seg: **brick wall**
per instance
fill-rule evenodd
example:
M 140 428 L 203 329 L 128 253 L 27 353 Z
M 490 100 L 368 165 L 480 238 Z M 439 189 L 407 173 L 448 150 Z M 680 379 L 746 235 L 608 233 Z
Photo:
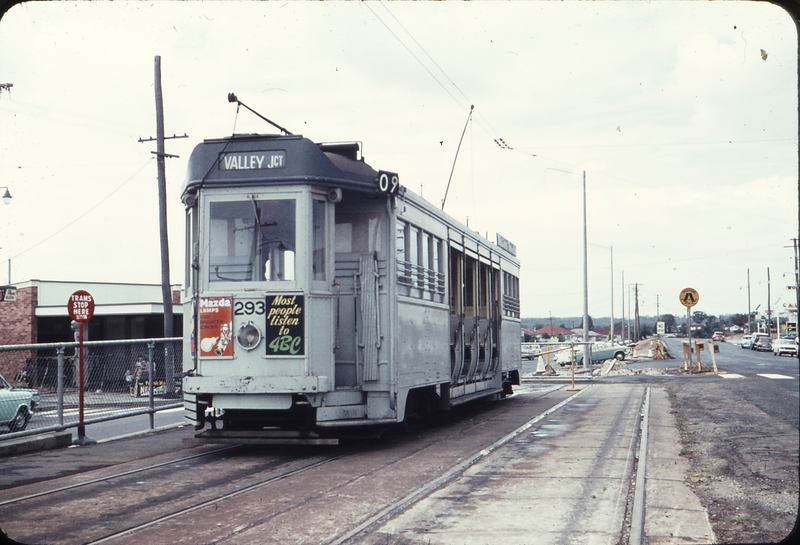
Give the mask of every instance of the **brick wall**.
M 0 301 L 0 345 L 32 344 L 36 342 L 37 337 L 35 311 L 38 298 L 38 286 L 31 286 L 17 290 L 17 301 Z M 0 373 L 8 380 L 13 382 L 14 376 L 21 371 L 25 358 L 33 355 L 30 351 L 22 352 L 0 352 Z

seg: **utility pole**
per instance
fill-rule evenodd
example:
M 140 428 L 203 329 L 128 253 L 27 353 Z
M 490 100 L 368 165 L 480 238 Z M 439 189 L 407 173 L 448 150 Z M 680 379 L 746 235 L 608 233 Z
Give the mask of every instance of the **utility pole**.
M 172 295 L 170 282 L 166 194 L 165 157 L 178 157 L 165 153 L 165 147 L 163 102 L 161 82 L 161 56 L 155 56 L 154 72 L 156 118 L 156 133 L 157 151 L 153 152 L 157 157 L 159 223 L 161 260 L 161 276 L 162 298 L 164 317 L 164 337 L 169 338 L 174 336 Z M 166 395 L 171 395 L 175 391 L 174 384 L 174 359 L 170 344 L 165 352 L 166 358 L 165 363 Z M 139 138 L 139 142 L 153 141 L 153 138 L 144 139 Z M 171 138 L 185 138 L 189 136 L 185 134 L 181 137 L 174 136 Z
M 752 315 L 751 310 L 751 306 L 750 283 L 750 278 L 749 267 L 747 270 L 747 287 L 748 309 L 748 329 L 747 334 L 752 334 L 752 326 L 751 319 Z
M 639 312 L 638 289 L 638 282 L 635 285 L 635 319 L 634 324 L 635 330 L 634 335 L 635 333 L 635 340 L 637 343 L 640 339 L 640 317 Z
M 625 325 L 626 325 L 625 316 L 625 288 L 624 271 L 622 271 L 622 284 L 621 288 L 622 298 L 622 311 L 621 330 L 622 340 L 624 345 L 627 339 Z
M 767 332 L 771 339 L 771 306 L 770 298 L 771 300 L 770 285 L 770 271 L 768 266 L 767 269 L 767 281 L 768 285 L 767 306 Z
M 613 245 L 610 249 L 610 256 L 611 278 L 610 290 L 611 300 L 611 305 L 610 328 L 610 341 L 613 346 L 614 339 L 614 310 L 613 287 L 614 282 L 613 279 Z
M 591 369 L 591 351 L 588 345 L 588 251 L 587 246 L 588 242 L 587 229 L 587 215 L 586 192 L 586 174 L 583 170 L 583 293 L 583 348 L 584 352 L 583 365 L 584 369 Z
M 798 239 L 794 237 L 793 242 L 794 254 L 795 276 L 795 332 L 797 333 L 800 328 L 798 328 L 798 316 L 800 316 L 800 263 L 798 260 Z

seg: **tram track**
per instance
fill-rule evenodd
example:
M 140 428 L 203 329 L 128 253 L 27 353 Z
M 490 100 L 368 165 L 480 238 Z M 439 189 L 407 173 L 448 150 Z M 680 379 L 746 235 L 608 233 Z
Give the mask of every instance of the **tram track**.
M 94 484 L 125 477 L 136 474 L 177 464 L 186 461 L 192 460 L 241 447 L 234 445 L 220 448 L 205 452 L 182 457 L 137 468 L 95 478 L 34 493 L 29 494 L 15 498 L 0 501 L 0 507 L 11 505 L 29 500 Z
M 293 542 L 315 542 L 333 545 L 355 543 L 362 535 L 451 482 L 468 469 L 578 397 L 582 392 L 572 394 L 560 388 L 546 392 L 526 392 L 511 403 L 497 403 L 488 411 L 467 411 L 438 429 L 426 429 L 419 438 L 399 438 L 393 443 L 361 443 L 346 449 L 339 447 L 316 454 L 313 460 L 298 458 L 295 450 L 279 456 L 249 447 L 230 446 L 198 455 L 186 456 L 19 498 L 15 503 L 6 500 L 4 509 L 16 506 L 21 510 L 31 505 L 43 516 L 53 518 L 36 503 L 52 497 L 54 502 L 87 511 L 92 535 L 81 536 L 81 543 L 193 543 L 226 540 L 247 532 L 258 532 L 267 526 L 286 531 L 294 526 L 291 521 L 302 521 L 325 505 L 331 505 L 331 498 L 343 498 L 342 512 L 337 511 L 336 516 L 351 521 L 323 539 L 318 536 L 294 537 Z M 180 486 L 178 481 L 160 484 L 157 493 L 143 494 L 139 484 L 156 480 L 169 467 L 223 451 L 235 453 L 212 464 L 183 471 L 183 480 L 195 480 L 193 501 L 185 501 L 188 488 Z M 510 431 L 472 452 L 463 448 L 483 441 L 502 421 L 504 426 L 519 417 L 518 412 L 524 406 L 534 406 L 554 391 L 556 396 L 534 417 L 506 429 Z M 346 499 L 357 497 L 365 487 L 378 492 L 367 507 L 361 504 L 359 512 L 347 514 Z M 119 496 L 131 496 L 132 500 L 114 509 L 89 507 L 106 503 Z M 452 463 L 432 468 L 419 468 L 421 461 L 441 458 L 444 452 Z M 231 483 L 225 472 L 229 466 L 240 466 L 232 475 L 248 474 L 248 478 Z M 42 537 L 27 542 L 70 543 L 75 541 Z M 391 474 L 403 475 L 402 487 L 395 491 Z M 127 510 L 141 514 L 138 518 L 124 519 L 117 512 Z M 392 494 L 381 494 L 382 489 L 391 489 Z M 14 514 L 3 511 L 3 519 Z M 23 526 L 31 525 L 30 518 Z
M 343 535 L 324 543 L 328 545 L 342 545 L 355 542 L 358 538 L 397 513 L 407 508 L 459 476 L 467 469 L 576 398 L 580 391 L 540 413 L 500 439 L 476 452 L 446 470 L 439 476 L 411 491 L 402 498 L 381 509 L 375 514 Z M 232 493 L 219 496 L 192 507 L 171 513 L 142 525 L 103 538 L 88 542 L 87 545 L 107 543 L 141 532 L 157 525 L 204 508 L 247 494 L 282 480 L 297 476 L 342 458 L 360 449 L 351 449 L 350 451 L 320 462 L 252 485 Z M 367 479 L 379 472 L 391 472 L 393 466 L 401 460 L 394 460 L 391 464 L 379 465 L 357 473 L 326 488 L 317 490 L 312 494 L 288 505 L 266 516 L 235 527 L 224 538 L 231 538 L 257 525 L 268 524 L 270 520 L 277 518 L 314 501 L 336 493 L 358 481 Z M 420 456 L 426 451 L 434 450 L 453 438 L 448 435 L 425 445 L 408 454 Z M 486 423 L 482 421 L 464 426 L 457 430 L 459 434 L 470 434 L 471 428 Z

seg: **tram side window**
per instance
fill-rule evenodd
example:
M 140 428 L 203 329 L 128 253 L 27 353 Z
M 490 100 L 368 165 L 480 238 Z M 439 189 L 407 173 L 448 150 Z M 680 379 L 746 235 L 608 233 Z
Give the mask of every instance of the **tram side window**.
M 395 228 L 397 271 L 397 282 L 400 294 L 414 298 L 443 303 L 445 295 L 444 248 L 443 241 L 426 231 L 399 219 Z
M 509 317 L 520 318 L 520 313 L 519 284 L 519 279 L 513 275 L 504 271 L 503 274 L 503 301 L 504 315 Z
M 319 200 L 313 200 L 313 249 L 312 262 L 313 280 L 326 280 L 326 274 L 325 272 L 326 264 L 325 256 L 326 252 L 325 244 L 326 238 L 326 228 L 325 215 L 326 205 L 325 201 Z
M 382 227 L 381 216 L 377 213 L 336 213 L 335 241 L 335 252 L 340 253 L 363 253 L 377 251 L 382 251 L 382 237 L 381 233 Z
M 186 213 L 186 227 L 185 250 L 186 261 L 185 280 L 185 288 L 187 293 L 190 293 L 195 281 L 195 275 L 198 269 L 198 257 L 197 234 L 198 230 L 197 219 L 197 208 L 189 208 Z
M 208 251 L 208 282 L 282 281 L 295 279 L 296 224 L 295 199 L 275 199 L 259 201 L 212 202 L 210 207 Z

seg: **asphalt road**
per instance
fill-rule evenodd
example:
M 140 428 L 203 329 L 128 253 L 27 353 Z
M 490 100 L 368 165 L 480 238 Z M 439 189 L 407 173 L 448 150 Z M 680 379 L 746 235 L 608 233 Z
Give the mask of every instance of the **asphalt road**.
M 772 352 L 756 352 L 728 342 L 718 343 L 719 352 L 715 354 L 716 361 L 723 387 L 730 391 L 731 396 L 743 399 L 755 405 L 769 415 L 795 427 L 800 425 L 797 408 L 800 395 L 800 361 L 797 357 L 781 356 L 774 356 Z M 664 339 L 671 355 L 682 355 L 681 339 Z M 701 361 L 705 364 L 711 363 L 710 355 L 706 352 L 701 352 Z

